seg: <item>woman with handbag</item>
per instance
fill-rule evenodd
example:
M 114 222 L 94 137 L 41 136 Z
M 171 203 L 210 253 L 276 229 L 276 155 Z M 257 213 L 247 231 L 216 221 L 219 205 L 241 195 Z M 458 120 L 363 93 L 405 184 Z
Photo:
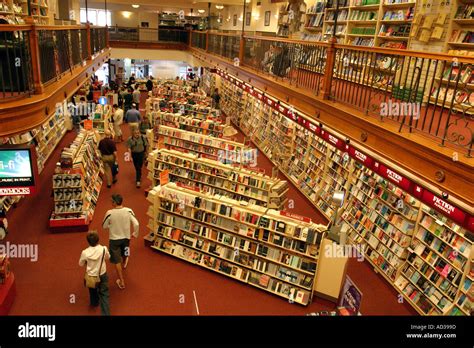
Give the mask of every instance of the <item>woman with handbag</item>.
M 80 267 L 86 265 L 86 271 L 84 281 L 85 286 L 89 289 L 90 299 L 90 305 L 94 307 L 100 306 L 102 315 L 106 316 L 110 316 L 108 276 L 106 270 L 106 260 L 110 260 L 110 254 L 106 246 L 99 245 L 99 234 L 95 231 L 91 231 L 87 233 L 87 239 L 89 247 L 83 250 L 79 262 Z

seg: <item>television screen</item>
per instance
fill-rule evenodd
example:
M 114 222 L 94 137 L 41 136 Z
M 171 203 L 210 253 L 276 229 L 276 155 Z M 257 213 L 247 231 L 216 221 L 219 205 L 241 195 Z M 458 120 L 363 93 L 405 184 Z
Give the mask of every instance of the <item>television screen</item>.
M 0 195 L 25 195 L 33 193 L 35 184 L 35 166 L 36 162 L 34 159 L 32 148 L 18 147 L 2 147 L 0 150 Z

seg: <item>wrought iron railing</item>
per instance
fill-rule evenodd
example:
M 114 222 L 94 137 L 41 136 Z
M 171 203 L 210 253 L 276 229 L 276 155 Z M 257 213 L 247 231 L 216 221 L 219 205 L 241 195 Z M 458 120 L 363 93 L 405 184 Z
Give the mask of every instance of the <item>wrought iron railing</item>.
M 394 51 L 379 49 L 356 48 L 352 46 L 336 45 L 334 66 L 329 97 L 335 101 L 347 104 L 383 121 L 394 122 L 398 125 L 399 132 L 405 131 L 412 132 L 416 131 L 438 139 L 442 145 L 449 143 L 465 149 L 470 156 L 472 150 L 474 123 L 474 85 L 472 79 L 474 68 L 474 59 L 466 57 L 454 57 L 449 55 L 420 53 L 407 51 Z
M 196 48 L 203 50 L 205 50 L 207 46 L 207 32 L 193 31 L 191 33 L 191 47 Z
M 209 32 L 207 52 L 235 62 L 235 57 L 240 57 L 239 65 L 253 70 L 281 83 L 289 84 L 322 98 L 347 105 L 381 121 L 394 124 L 400 132 L 416 132 L 434 139 L 442 146 L 449 144 L 463 151 L 467 156 L 471 156 L 474 136 L 474 57 L 457 57 L 445 54 L 432 54 L 402 50 L 363 47 L 258 36 L 243 35 L 244 43 L 240 47 L 239 52 L 235 52 L 239 36 Z M 196 39 L 192 39 L 192 47 L 197 47 Z
M 33 90 L 34 85 L 31 67 L 30 42 L 30 29 L 26 26 L 13 27 L 5 25 L 0 25 L 0 99 L 14 98 L 30 94 Z
M 208 38 L 209 41 L 208 46 L 208 51 L 213 54 L 215 54 L 228 59 L 234 60 L 239 58 L 240 46 L 240 42 L 241 36 L 233 34 L 209 33 Z
M 275 79 L 284 81 L 299 87 L 311 90 L 314 94 L 318 95 L 321 89 L 326 62 L 325 61 L 327 45 L 316 45 L 302 41 L 288 41 L 275 38 L 265 37 L 245 37 L 243 57 L 243 64 L 259 72 L 270 76 Z

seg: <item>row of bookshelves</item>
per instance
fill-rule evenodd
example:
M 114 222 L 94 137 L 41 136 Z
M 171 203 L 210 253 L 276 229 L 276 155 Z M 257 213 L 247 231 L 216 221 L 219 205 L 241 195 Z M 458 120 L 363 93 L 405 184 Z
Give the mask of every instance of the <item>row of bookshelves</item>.
M 287 182 L 244 168 L 240 168 L 214 160 L 198 157 L 200 156 L 165 149 L 150 152 L 148 162 L 149 176 L 153 187 L 160 184 L 160 177 L 166 174 L 166 180 L 181 183 L 191 187 L 197 187 L 202 191 L 229 197 L 243 203 L 259 205 L 276 209 L 283 209 L 287 199 L 288 186 Z
M 250 148 L 244 144 L 220 138 L 204 135 L 189 131 L 183 130 L 177 128 L 161 125 L 154 128 L 154 142 L 158 144 L 154 148 L 164 148 L 173 149 L 178 151 L 196 154 L 202 157 L 217 160 L 223 163 L 230 163 L 247 164 L 252 163 L 255 159 L 255 152 Z
M 51 156 L 52 153 L 66 133 L 68 120 L 65 120 L 63 113 L 56 112 L 44 123 L 40 126 L 22 134 L 12 136 L 5 140 L 7 144 L 30 144 L 35 145 L 38 170 L 38 173 L 41 173 L 47 161 Z M 6 211 L 10 210 L 10 208 L 21 200 L 22 196 L 5 196 L 0 198 L 0 206 Z
M 422 314 L 469 314 L 474 297 L 466 297 L 465 291 L 474 291 L 470 285 L 472 281 L 474 247 L 474 233 L 458 223 L 428 206 L 419 199 L 354 159 L 336 145 L 336 141 L 308 130 L 304 122 L 297 122 L 279 111 L 226 79 L 222 79 L 222 87 L 226 96 L 230 97 L 240 88 L 239 94 L 246 94 L 247 103 L 253 102 L 253 114 L 250 121 L 244 118 L 246 114 L 236 115 L 229 113 L 240 109 L 224 104 L 223 110 L 245 132 L 243 124 L 256 124 L 254 131 L 246 134 L 265 155 L 269 155 L 268 148 L 262 147 L 262 139 L 271 141 L 272 127 L 262 126 L 270 122 L 280 129 L 292 128 L 291 139 L 293 145 L 289 157 L 282 161 L 273 161 L 284 175 L 305 195 L 326 218 L 330 219 L 334 213 L 334 209 L 329 202 L 334 191 L 344 191 L 347 199 L 340 220 L 343 232 L 347 233 L 349 242 L 362 245 L 368 262 L 391 284 Z M 412 294 L 412 289 L 403 290 L 397 281 L 402 278 L 410 282 L 411 274 L 405 274 L 412 268 L 421 269 L 425 278 L 421 292 Z M 433 288 L 443 295 L 436 303 L 437 296 L 430 299 Z M 285 125 L 279 126 L 282 117 L 286 119 Z M 414 282 L 413 288 L 421 287 Z M 418 301 L 419 297 L 427 300 Z M 297 119 L 302 117 L 299 113 Z
M 148 226 L 151 230 L 146 239 L 152 243 L 152 248 L 265 290 L 303 305 L 308 305 L 312 298 L 312 291 L 317 268 L 317 263 L 321 241 L 324 235 L 325 226 L 286 217 L 278 211 L 251 204 L 240 206 L 240 202 L 224 197 L 186 188 L 175 183 L 168 183 L 156 187 L 150 191 L 148 199 L 151 204 L 148 214 L 150 218 Z

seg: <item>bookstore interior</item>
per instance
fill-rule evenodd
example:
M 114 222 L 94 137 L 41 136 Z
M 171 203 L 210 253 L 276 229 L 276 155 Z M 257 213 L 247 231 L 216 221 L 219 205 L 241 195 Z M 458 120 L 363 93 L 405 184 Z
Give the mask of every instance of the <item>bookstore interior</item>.
M 471 316 L 474 312 L 474 117 L 474 0 L 232 0 L 220 2 L 184 1 L 110 1 L 0 0 L 0 315 L 101 315 L 106 300 L 112 315 L 403 316 Z M 88 286 L 100 299 L 100 308 L 91 303 L 79 257 L 98 243 L 110 249 L 111 259 L 103 257 L 98 268 L 106 265 L 107 282 L 97 273 L 97 290 Z M 131 234 L 125 252 L 112 243 L 112 228 L 104 227 L 111 210 L 121 206 L 117 194 L 139 223 L 137 239 Z M 137 159 L 137 134 L 141 139 L 143 164 Z M 125 220 L 117 220 L 114 229 L 129 230 Z M 90 241 L 90 231 L 97 231 L 100 241 Z M 113 165 L 107 159 L 113 151 Z M 111 263 L 118 257 L 126 262 Z

